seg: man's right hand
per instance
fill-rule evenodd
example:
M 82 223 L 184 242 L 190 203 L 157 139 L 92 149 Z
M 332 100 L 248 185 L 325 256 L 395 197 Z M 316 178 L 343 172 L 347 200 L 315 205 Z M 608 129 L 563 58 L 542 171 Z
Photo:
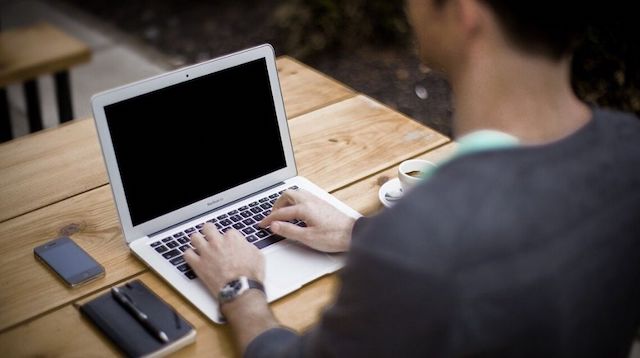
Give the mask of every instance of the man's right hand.
M 304 190 L 286 190 L 275 203 L 271 214 L 261 221 L 260 227 L 270 227 L 271 231 L 279 235 L 299 242 L 314 249 L 325 252 L 343 252 L 349 249 L 352 231 L 355 220 L 337 209 L 325 201 Z M 306 227 L 301 227 L 287 222 L 294 219 L 298 219 L 306 222 Z

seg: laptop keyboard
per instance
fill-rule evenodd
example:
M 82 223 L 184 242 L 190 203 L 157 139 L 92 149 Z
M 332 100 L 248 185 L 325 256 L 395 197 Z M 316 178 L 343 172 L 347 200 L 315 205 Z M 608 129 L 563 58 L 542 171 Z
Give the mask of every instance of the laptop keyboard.
M 263 229 L 258 226 L 259 222 L 271 213 L 272 206 L 283 191 L 266 196 L 239 208 L 230 211 L 207 221 L 215 225 L 218 230 L 222 233 L 234 228 L 240 232 L 248 242 L 252 243 L 259 249 L 265 248 L 284 239 L 283 237 L 274 234 L 268 229 Z M 188 248 L 194 249 L 189 236 L 197 231 L 201 233 L 205 223 L 201 223 L 194 226 L 153 242 L 150 245 L 179 271 L 190 279 L 195 279 L 197 276 L 184 259 L 183 254 Z M 299 220 L 292 220 L 291 223 L 304 227 L 305 223 Z M 296 185 L 288 189 L 299 189 Z

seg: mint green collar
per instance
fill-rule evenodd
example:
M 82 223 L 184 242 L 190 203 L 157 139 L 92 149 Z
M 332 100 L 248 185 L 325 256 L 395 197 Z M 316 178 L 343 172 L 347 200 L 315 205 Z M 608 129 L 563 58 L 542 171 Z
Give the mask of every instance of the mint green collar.
M 519 146 L 519 139 L 506 133 L 494 130 L 479 130 L 463 136 L 457 140 L 458 146 L 454 157 L 456 157 L 482 151 L 500 149 L 504 149 Z
M 456 141 L 458 145 L 454 154 L 449 158 L 439 163 L 438 166 L 440 166 L 447 162 L 462 156 L 483 151 L 509 148 L 516 147 L 520 145 L 519 139 L 506 133 L 494 130 L 478 130 L 461 137 Z M 429 170 L 423 175 L 423 179 L 427 179 L 433 175 L 437 169 L 437 167 L 429 167 Z

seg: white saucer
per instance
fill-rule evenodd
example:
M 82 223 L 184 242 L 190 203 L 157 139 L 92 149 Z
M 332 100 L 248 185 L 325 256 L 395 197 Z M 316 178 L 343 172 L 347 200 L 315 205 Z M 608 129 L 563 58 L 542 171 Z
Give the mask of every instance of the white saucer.
M 388 208 L 394 205 L 396 201 L 390 201 L 385 198 L 385 195 L 390 192 L 393 193 L 401 192 L 402 190 L 399 179 L 395 178 L 388 181 L 381 186 L 379 190 L 378 195 L 380 201 L 384 206 Z

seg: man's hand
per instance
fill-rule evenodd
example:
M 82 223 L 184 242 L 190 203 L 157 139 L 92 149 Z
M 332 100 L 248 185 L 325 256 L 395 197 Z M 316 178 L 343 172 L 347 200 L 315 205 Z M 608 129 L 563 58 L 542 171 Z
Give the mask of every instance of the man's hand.
M 191 250 L 185 251 L 184 255 L 185 259 L 214 296 L 215 298 L 225 284 L 243 275 L 264 283 L 265 269 L 265 264 L 263 255 L 255 246 L 247 242 L 241 234 L 234 229 L 227 231 L 224 236 L 211 223 L 206 223 L 203 229 L 204 236 L 199 233 L 191 234 L 191 241 L 198 254 Z
M 343 252 L 349 250 L 352 230 L 355 220 L 323 200 L 304 190 L 285 190 L 273 206 L 272 213 L 260 223 L 260 227 L 270 227 L 271 231 L 286 238 L 297 241 L 317 250 L 327 252 Z M 295 219 L 303 220 L 307 226 L 302 228 L 287 221 Z

